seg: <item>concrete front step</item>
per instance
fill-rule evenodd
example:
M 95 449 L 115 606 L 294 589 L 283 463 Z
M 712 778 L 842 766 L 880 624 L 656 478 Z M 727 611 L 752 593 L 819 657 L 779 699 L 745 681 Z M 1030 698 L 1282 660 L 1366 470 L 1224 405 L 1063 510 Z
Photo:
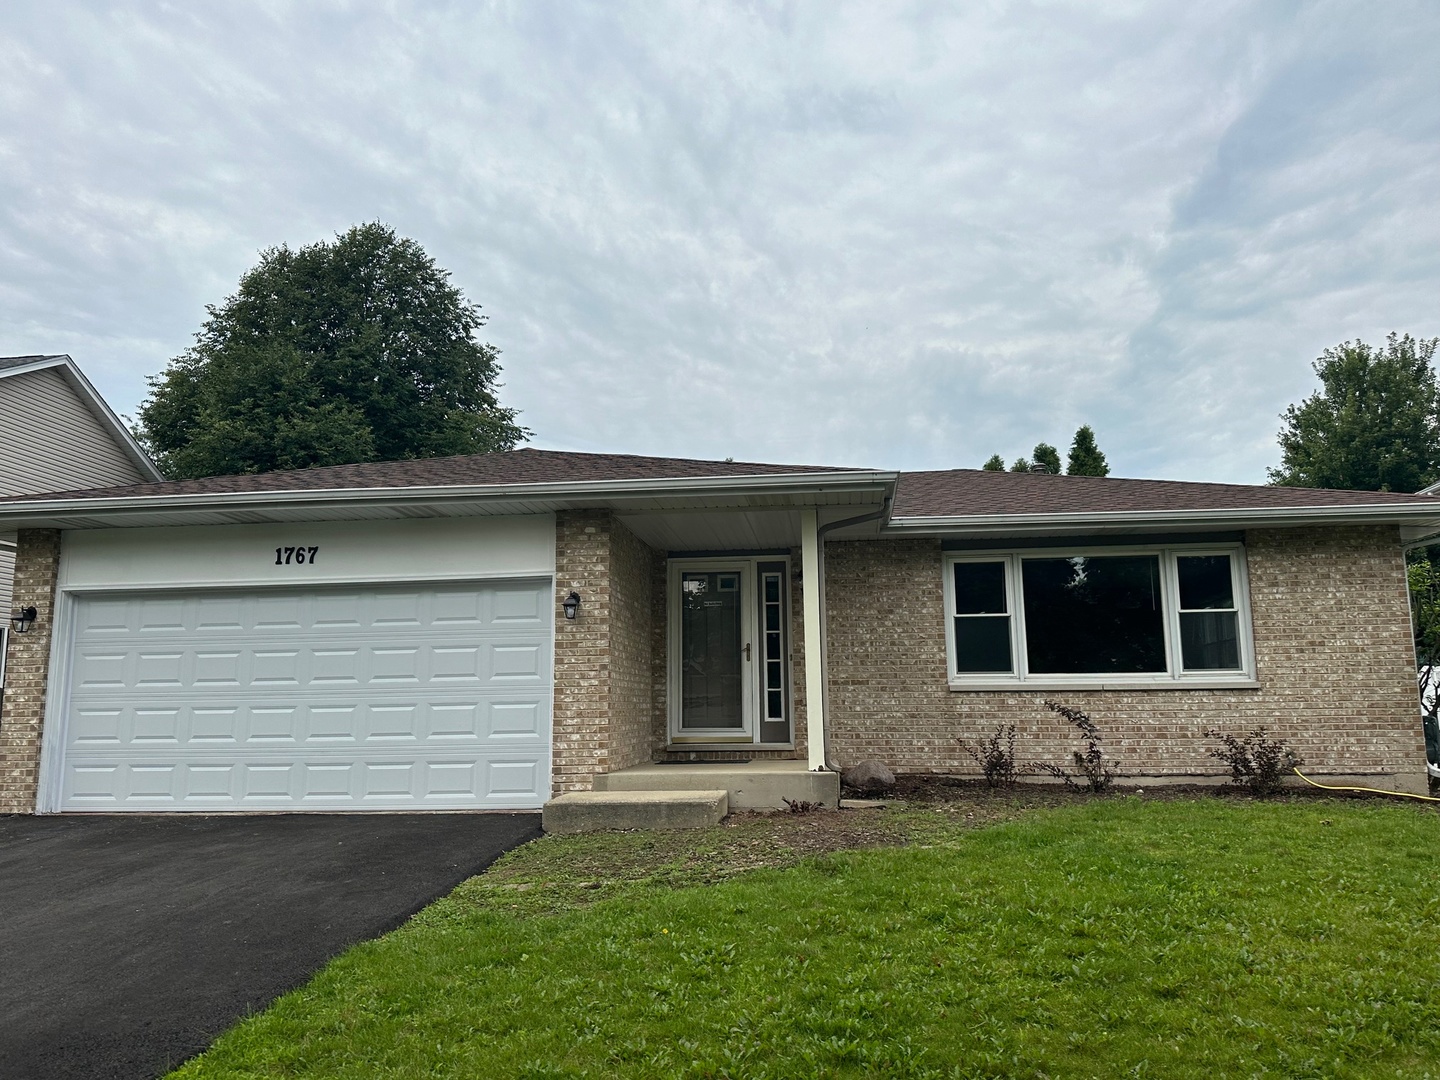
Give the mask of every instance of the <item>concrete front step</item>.
M 757 760 L 742 765 L 714 763 L 646 764 L 594 776 L 593 787 L 598 793 L 724 789 L 729 793 L 729 809 L 786 809 L 785 800 L 810 802 L 833 808 L 839 804 L 840 776 L 834 772 L 808 771 L 806 762 L 795 760 Z
M 542 826 L 545 832 L 555 834 L 572 834 L 614 829 L 677 829 L 702 827 L 718 824 L 728 813 L 728 795 L 724 789 L 688 790 L 596 791 L 565 794 L 545 803 L 542 813 Z

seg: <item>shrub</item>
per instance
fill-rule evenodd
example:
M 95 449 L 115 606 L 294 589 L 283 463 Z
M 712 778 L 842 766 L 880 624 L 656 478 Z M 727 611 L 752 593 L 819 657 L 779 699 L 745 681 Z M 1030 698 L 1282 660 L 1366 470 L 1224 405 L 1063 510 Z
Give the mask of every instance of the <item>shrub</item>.
M 962 748 L 979 765 L 990 788 L 1014 786 L 1020 773 L 1015 757 L 1016 729 L 1014 725 L 999 725 L 991 736 L 974 743 L 962 741 Z
M 808 814 L 825 809 L 823 803 L 801 799 L 793 801 L 787 798 L 782 797 L 783 802 L 787 808 L 787 813 L 799 815 Z
M 1242 738 L 1215 730 L 1206 730 L 1205 735 L 1223 744 L 1206 752 L 1224 763 L 1230 768 L 1233 783 L 1248 786 L 1255 795 L 1265 797 L 1279 789 L 1281 778 L 1303 762 L 1285 743 L 1268 737 L 1266 728 L 1262 726 L 1254 729 Z
M 1032 767 L 1062 780 L 1067 787 L 1099 794 L 1109 789 L 1116 775 L 1111 762 L 1105 755 L 1097 726 L 1087 714 L 1079 709 L 1046 700 L 1045 706 L 1063 717 L 1079 731 L 1085 749 L 1073 751 L 1073 761 L 1084 782 L 1083 788 L 1074 776 L 1059 766 L 1048 763 L 1032 763 Z

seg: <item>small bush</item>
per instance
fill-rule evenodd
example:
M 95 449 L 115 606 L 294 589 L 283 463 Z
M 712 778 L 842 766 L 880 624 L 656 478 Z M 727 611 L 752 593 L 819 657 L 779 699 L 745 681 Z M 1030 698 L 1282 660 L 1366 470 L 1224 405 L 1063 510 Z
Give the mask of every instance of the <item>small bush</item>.
M 1084 750 L 1073 751 L 1073 761 L 1084 782 L 1083 786 L 1066 770 L 1054 764 L 1037 762 L 1030 766 L 1063 781 L 1067 787 L 1094 793 L 1102 793 L 1110 788 L 1116 775 L 1111 762 L 1104 753 L 1098 728 L 1089 716 L 1081 710 L 1046 700 L 1045 706 L 1063 717 L 1078 730 L 1084 743 Z
M 792 800 L 782 797 L 788 813 L 799 815 L 808 814 L 825 809 L 824 803 L 806 800 Z
M 1015 756 L 1016 729 L 1015 725 L 1000 725 L 992 735 L 975 743 L 962 741 L 962 748 L 979 765 L 990 788 L 1014 786 L 1020 773 Z
M 1208 754 L 1226 764 L 1230 769 L 1233 783 L 1248 786 L 1255 795 L 1263 797 L 1276 793 L 1283 777 L 1304 762 L 1284 743 L 1268 737 L 1266 728 L 1262 726 L 1254 729 L 1242 738 L 1215 730 L 1206 730 L 1205 735 L 1220 742 L 1222 747 L 1208 749 Z

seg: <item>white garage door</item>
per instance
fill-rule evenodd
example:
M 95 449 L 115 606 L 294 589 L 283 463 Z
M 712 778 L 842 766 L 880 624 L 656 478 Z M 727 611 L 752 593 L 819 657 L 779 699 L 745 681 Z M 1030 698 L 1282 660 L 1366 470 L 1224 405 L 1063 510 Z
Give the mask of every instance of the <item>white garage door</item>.
M 310 591 L 233 591 L 86 597 L 76 602 L 60 798 L 62 810 L 305 810 L 532 808 L 542 805 L 549 785 L 552 631 L 550 582 L 522 582 Z

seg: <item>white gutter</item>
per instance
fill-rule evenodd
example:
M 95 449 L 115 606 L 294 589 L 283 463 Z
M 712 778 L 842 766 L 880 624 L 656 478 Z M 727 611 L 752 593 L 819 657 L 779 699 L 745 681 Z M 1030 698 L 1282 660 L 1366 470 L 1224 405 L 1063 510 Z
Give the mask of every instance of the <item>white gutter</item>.
M 1432 502 L 1329 506 L 1172 510 L 950 515 L 892 517 L 883 532 L 913 535 L 925 533 L 940 534 L 963 531 L 1010 533 L 1072 528 L 1250 526 L 1274 523 L 1370 521 L 1386 523 L 1428 517 L 1440 522 L 1440 498 Z
M 0 502 L 0 525 L 8 520 L 79 514 L 87 517 L 136 512 L 170 513 L 192 511 L 251 509 L 316 505 L 375 505 L 460 502 L 464 501 L 531 502 L 539 500 L 602 500 L 780 494 L 804 494 L 852 490 L 862 492 L 874 490 L 883 497 L 899 477 L 895 472 L 850 471 L 830 473 L 796 473 L 690 478 L 653 478 L 622 480 L 403 487 L 156 494 L 101 497 L 38 498 Z

